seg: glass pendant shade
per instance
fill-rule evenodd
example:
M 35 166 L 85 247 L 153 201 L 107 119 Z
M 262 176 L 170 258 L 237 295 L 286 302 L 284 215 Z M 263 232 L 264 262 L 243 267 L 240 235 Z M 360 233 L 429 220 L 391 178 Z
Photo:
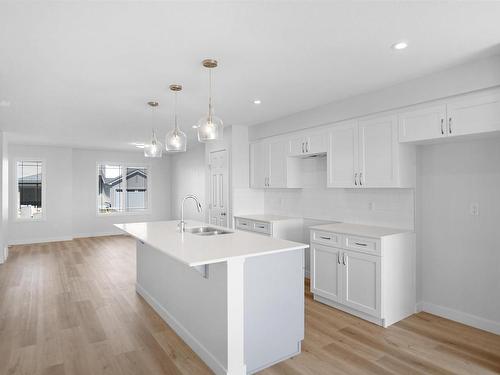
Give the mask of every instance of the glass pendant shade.
M 197 130 L 198 138 L 199 142 L 212 142 L 223 138 L 223 123 L 221 119 L 217 117 L 212 115 L 208 115 L 200 119 L 197 124 Z
M 167 133 L 165 143 L 167 152 L 186 152 L 187 139 L 186 134 L 179 129 L 176 127 Z
M 185 152 L 187 144 L 187 138 L 186 133 L 182 132 L 178 126 L 177 119 L 177 92 L 180 92 L 182 90 L 182 86 L 177 84 L 170 85 L 170 89 L 174 94 L 174 128 L 167 133 L 165 141 L 166 151 L 169 152 Z
M 155 131 L 153 131 L 152 134 L 152 138 L 151 143 L 147 144 L 145 144 L 144 149 L 144 156 L 150 158 L 161 158 L 162 156 L 162 149 L 163 147 L 161 143 L 157 139 Z
M 207 115 L 201 118 L 198 122 L 196 127 L 199 142 L 207 143 L 212 142 L 219 140 L 223 138 L 223 123 L 221 119 L 213 115 L 212 98 L 212 69 L 218 66 L 217 61 L 212 59 L 207 59 L 202 62 L 203 66 L 209 69 L 209 94 L 208 111 Z

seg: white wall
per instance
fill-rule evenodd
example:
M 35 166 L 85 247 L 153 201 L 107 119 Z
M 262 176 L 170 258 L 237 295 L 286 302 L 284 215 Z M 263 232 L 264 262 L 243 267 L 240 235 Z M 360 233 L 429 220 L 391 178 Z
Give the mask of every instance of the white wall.
M 10 166 L 10 192 L 9 197 L 10 207 L 8 240 L 9 244 L 40 242 L 58 240 L 68 240 L 74 237 L 113 234 L 121 233 L 112 225 L 116 223 L 150 220 L 170 220 L 170 162 L 169 158 L 155 159 L 147 159 L 139 152 L 102 151 L 75 149 L 67 147 L 23 145 L 9 145 L 8 153 Z M 151 211 L 145 214 L 102 216 L 97 215 L 96 200 L 97 189 L 96 166 L 98 162 L 136 163 L 150 166 L 151 180 Z M 46 181 L 45 213 L 45 219 L 41 221 L 16 221 L 16 211 L 15 161 L 23 158 L 39 158 L 45 161 Z
M 73 193 L 78 199 L 73 208 L 73 235 L 82 237 L 102 234 L 121 233 L 112 224 L 117 223 L 163 220 L 168 220 L 171 216 L 171 188 L 170 161 L 169 157 L 164 157 L 160 159 L 146 159 L 141 152 L 102 151 L 73 149 Z M 146 214 L 100 216 L 96 214 L 96 196 L 97 192 L 96 165 L 101 162 L 136 163 L 150 166 L 151 189 L 150 194 L 151 211 Z
M 500 138 L 488 139 L 420 146 L 419 152 L 417 233 L 421 257 L 419 261 L 421 269 L 419 273 L 420 297 L 423 307 L 427 310 L 452 317 L 477 326 L 500 332 Z M 470 211 L 471 203 L 479 203 L 479 216 L 471 216 Z
M 171 196 L 172 218 L 178 220 L 181 216 L 181 200 L 188 194 L 193 194 L 197 196 L 203 207 L 203 213 L 198 213 L 194 203 L 189 201 L 185 202 L 185 208 L 184 212 L 185 218 L 193 220 L 205 221 L 206 214 L 208 207 L 205 197 L 205 149 L 204 144 L 194 144 L 194 146 L 189 147 L 188 152 L 184 153 L 175 154 L 171 156 L 171 170 L 172 192 Z
M 73 200 L 72 187 L 72 148 L 58 147 L 15 145 L 9 145 L 9 167 L 10 194 L 9 230 L 8 239 L 10 244 L 17 243 L 30 243 L 51 240 L 58 240 L 71 239 L 72 227 L 72 204 Z M 17 207 L 16 162 L 20 159 L 35 160 L 39 159 L 44 162 L 45 180 L 46 185 L 45 190 L 46 196 L 43 202 L 46 206 L 41 206 L 45 217 L 40 221 L 17 220 Z
M 8 147 L 5 133 L 0 132 L 0 263 L 2 263 L 8 258 L 7 234 L 9 207 L 9 198 L 8 193 L 9 189 L 8 162 Z

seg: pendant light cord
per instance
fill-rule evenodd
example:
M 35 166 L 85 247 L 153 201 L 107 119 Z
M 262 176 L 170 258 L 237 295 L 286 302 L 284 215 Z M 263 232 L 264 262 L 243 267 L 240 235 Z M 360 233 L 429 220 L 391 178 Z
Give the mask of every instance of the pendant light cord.
M 174 127 L 177 132 L 179 130 L 177 122 L 177 93 L 175 90 L 174 95 Z
M 209 109 L 208 118 L 211 123 L 212 117 L 212 68 L 209 68 Z

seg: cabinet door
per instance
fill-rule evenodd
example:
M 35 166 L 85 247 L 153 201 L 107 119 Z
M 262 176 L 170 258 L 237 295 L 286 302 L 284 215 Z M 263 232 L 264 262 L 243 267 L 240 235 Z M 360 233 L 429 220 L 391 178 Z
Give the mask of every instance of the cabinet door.
M 398 145 L 397 130 L 397 116 L 386 116 L 359 121 L 359 176 L 361 187 L 397 187 L 398 183 L 398 177 L 397 173 L 398 169 L 398 160 L 397 149 Z
M 269 175 L 269 145 L 264 142 L 259 142 L 250 145 L 250 161 L 251 179 L 250 183 L 252 188 L 262 188 L 266 187 L 267 178 Z
M 270 165 L 269 178 L 269 187 L 276 188 L 283 188 L 287 186 L 286 181 L 287 169 L 286 157 L 287 159 L 286 150 L 286 141 L 274 141 L 269 144 L 269 155 L 270 160 L 269 165 Z
M 399 137 L 399 142 L 410 142 L 434 139 L 446 136 L 447 134 L 446 105 L 441 105 L 423 108 L 401 113 L 398 115 Z
M 289 151 L 288 149 L 289 155 L 295 156 L 293 155 L 300 155 L 305 153 L 305 137 L 303 136 L 299 136 L 301 137 L 296 137 L 289 140 Z
M 342 303 L 354 309 L 376 317 L 381 317 L 381 257 L 344 250 L 342 260 L 343 267 L 342 274 Z
M 325 153 L 327 151 L 328 135 L 327 133 L 320 133 L 316 134 L 313 134 L 307 137 L 306 138 L 305 143 L 306 141 L 305 150 L 306 148 L 306 153 L 311 154 Z
M 311 244 L 311 291 L 318 295 L 333 301 L 340 301 L 341 291 L 341 264 L 339 264 L 340 259 L 341 249 L 314 244 Z
M 450 102 L 447 107 L 448 115 L 448 132 L 449 136 L 463 135 L 499 131 L 500 131 L 500 94 L 487 94 L 468 97 L 458 101 Z
M 354 178 L 358 168 L 358 128 L 356 122 L 350 122 L 335 126 L 330 133 L 327 160 L 328 187 L 353 187 L 358 186 L 358 180 Z

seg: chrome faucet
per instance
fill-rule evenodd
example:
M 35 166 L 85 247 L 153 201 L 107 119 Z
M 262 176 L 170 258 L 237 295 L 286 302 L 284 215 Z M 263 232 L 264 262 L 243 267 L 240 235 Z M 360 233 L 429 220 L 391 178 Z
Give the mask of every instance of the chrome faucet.
M 202 206 L 196 196 L 191 194 L 187 194 L 184 198 L 181 204 L 181 220 L 178 225 L 180 232 L 185 232 L 184 210 L 184 202 L 188 199 L 192 199 L 195 201 L 197 210 L 200 214 L 202 211 Z

